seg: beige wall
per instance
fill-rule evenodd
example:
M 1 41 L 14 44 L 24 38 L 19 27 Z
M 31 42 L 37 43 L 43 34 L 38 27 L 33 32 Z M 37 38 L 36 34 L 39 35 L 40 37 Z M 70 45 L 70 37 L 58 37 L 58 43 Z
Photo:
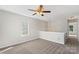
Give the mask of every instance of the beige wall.
M 31 37 L 36 38 L 37 36 L 37 39 L 39 35 L 39 31 L 45 31 L 49 28 L 47 28 L 48 22 L 47 21 L 43 21 L 38 19 L 33 18 L 29 18 L 28 20 L 29 24 L 29 35 L 30 33 Z
M 36 26 L 37 24 L 38 30 L 43 31 L 47 31 L 48 29 L 48 22 L 46 21 L 38 20 Z
M 57 16 L 59 17 L 55 17 L 51 20 L 49 20 L 48 25 L 48 31 L 59 32 L 67 32 L 67 19 L 65 17 L 61 17 Z

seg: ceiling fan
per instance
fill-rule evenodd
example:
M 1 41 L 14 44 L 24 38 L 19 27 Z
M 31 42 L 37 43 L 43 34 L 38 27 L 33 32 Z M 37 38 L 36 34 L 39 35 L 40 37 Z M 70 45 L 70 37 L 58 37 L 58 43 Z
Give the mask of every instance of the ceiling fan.
M 28 10 L 36 12 L 32 15 L 40 14 L 38 15 L 44 16 L 44 13 L 51 13 L 51 11 L 48 11 L 44 10 L 44 9 L 43 5 L 40 5 L 36 8 L 38 9 L 32 10 L 34 9 L 28 9 Z

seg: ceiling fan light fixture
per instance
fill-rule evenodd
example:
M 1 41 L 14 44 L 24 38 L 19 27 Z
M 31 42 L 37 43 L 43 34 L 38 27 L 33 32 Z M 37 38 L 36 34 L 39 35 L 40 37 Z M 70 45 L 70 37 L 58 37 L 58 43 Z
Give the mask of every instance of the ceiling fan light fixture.
M 39 15 L 41 14 L 39 12 L 35 12 Z
M 44 9 L 43 5 L 39 5 L 37 9 L 36 10 L 30 9 L 28 10 L 36 12 L 32 15 L 37 15 L 35 14 L 43 16 L 45 15 L 42 13 L 51 13 L 51 11 L 45 10 Z

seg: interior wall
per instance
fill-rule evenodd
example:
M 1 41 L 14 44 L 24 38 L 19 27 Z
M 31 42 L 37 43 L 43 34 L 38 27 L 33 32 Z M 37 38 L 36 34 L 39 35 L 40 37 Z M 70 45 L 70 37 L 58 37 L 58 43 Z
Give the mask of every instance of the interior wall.
M 67 19 L 64 17 L 59 17 L 61 16 L 54 18 L 50 21 L 49 20 L 48 27 L 48 31 L 57 32 L 67 32 Z
M 0 48 L 12 45 L 24 42 L 31 40 L 36 39 L 39 37 L 38 34 L 39 36 L 38 31 L 41 30 L 46 30 L 46 25 L 43 24 L 47 24 L 47 23 L 43 21 L 42 23 L 42 20 L 38 20 L 38 19 L 31 18 L 24 16 L 23 16 L 13 13 L 2 10 L 0 10 Z M 22 29 L 23 27 L 22 26 L 23 22 L 27 23 L 28 30 L 28 34 L 24 35 L 21 33 L 23 32 Z
M 64 40 L 64 36 L 65 34 L 61 32 L 52 32 L 44 31 L 40 31 L 40 38 L 54 42 L 62 44 L 65 44 Z
M 48 22 L 46 21 L 35 19 L 31 18 L 28 20 L 29 24 L 29 35 L 32 35 L 29 37 L 36 39 L 34 38 L 39 38 L 39 31 L 46 31 L 48 28 L 47 24 L 48 26 Z

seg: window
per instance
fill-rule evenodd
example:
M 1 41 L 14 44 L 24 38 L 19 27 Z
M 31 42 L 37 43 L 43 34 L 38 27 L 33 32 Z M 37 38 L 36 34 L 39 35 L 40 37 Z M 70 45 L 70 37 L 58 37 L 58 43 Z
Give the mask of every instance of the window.
M 73 25 L 69 25 L 69 31 L 73 32 Z

